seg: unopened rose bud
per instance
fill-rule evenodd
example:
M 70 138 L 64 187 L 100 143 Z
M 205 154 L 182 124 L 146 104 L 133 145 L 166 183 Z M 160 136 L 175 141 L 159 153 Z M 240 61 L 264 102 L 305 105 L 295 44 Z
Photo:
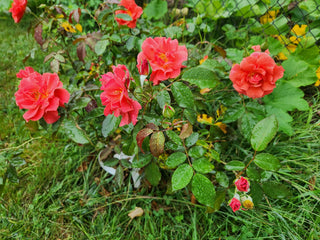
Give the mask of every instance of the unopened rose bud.
M 249 182 L 246 178 L 241 177 L 241 178 L 235 181 L 235 184 L 238 191 L 243 192 L 248 192 L 249 190 L 250 185 Z
M 182 16 L 187 16 L 188 14 L 188 9 L 189 8 L 185 7 L 181 9 L 181 12 Z
M 174 108 L 167 104 L 166 103 L 163 109 L 163 116 L 167 118 L 170 118 L 174 116 L 175 112 Z
M 149 73 L 149 65 L 147 60 L 145 58 L 143 61 L 142 59 L 141 66 L 140 64 L 138 71 L 139 69 L 139 74 L 142 75 L 147 76 Z

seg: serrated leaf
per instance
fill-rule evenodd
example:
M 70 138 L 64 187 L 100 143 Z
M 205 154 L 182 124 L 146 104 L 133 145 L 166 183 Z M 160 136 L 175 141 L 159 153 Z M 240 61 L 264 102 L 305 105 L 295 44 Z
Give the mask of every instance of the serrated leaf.
M 115 175 L 115 182 L 117 183 L 118 187 L 121 187 L 123 185 L 124 179 L 124 171 L 121 165 L 119 165 L 116 170 Z
M 171 100 L 170 96 L 167 90 L 163 90 L 161 91 L 160 91 L 156 97 L 156 99 L 158 103 L 162 110 L 164 108 L 165 104 L 169 104 L 170 106 Z
M 183 188 L 187 186 L 191 180 L 193 175 L 193 171 L 190 165 L 186 164 L 182 164 L 177 168 L 173 174 L 172 179 L 172 191 L 175 191 Z
M 126 43 L 126 47 L 128 51 L 131 51 L 135 46 L 137 42 L 138 38 L 134 36 L 130 36 L 132 37 L 129 37 Z
M 263 190 L 269 197 L 277 199 L 282 199 L 287 197 L 291 195 L 292 194 L 290 190 L 286 185 L 276 182 L 265 182 L 262 184 L 262 188 Z
M 264 119 L 257 123 L 255 127 L 253 128 L 251 138 L 251 145 L 253 149 L 257 151 L 261 151 L 265 149 L 270 141 L 271 141 L 276 134 L 278 129 L 278 123 L 276 117 L 273 115 Z
M 110 43 L 110 41 L 108 40 L 102 40 L 98 41 L 95 45 L 95 52 L 97 55 L 101 55 L 105 52 L 106 48 Z
M 196 85 L 200 88 L 202 89 L 205 88 L 215 88 L 219 83 L 219 81 L 215 73 L 211 70 L 209 70 L 205 68 L 199 67 L 194 67 L 196 68 L 192 68 L 187 71 L 182 75 L 182 79 L 188 82 Z
M 121 119 L 116 117 L 112 114 L 109 114 L 104 120 L 102 124 L 102 129 L 101 129 L 103 137 L 108 137 L 112 132 L 116 130 L 116 129 L 119 125 Z
M 132 17 L 130 15 L 126 14 L 116 14 L 115 17 L 121 19 L 125 21 L 132 21 Z
M 56 54 L 54 58 L 61 63 L 61 62 L 64 63 L 65 62 L 65 58 L 60 54 Z
M 85 108 L 92 99 L 88 97 L 79 97 L 81 98 L 77 98 L 75 102 L 71 104 L 69 104 L 70 110 L 72 111 Z
M 188 153 L 190 157 L 194 158 L 198 158 L 202 157 L 205 153 L 206 151 L 203 147 L 199 146 L 195 146 L 193 147 L 190 149 L 189 149 Z
M 157 157 L 161 155 L 163 153 L 164 149 L 165 138 L 163 132 L 158 131 L 160 132 L 155 132 L 151 135 L 150 142 L 150 150 L 153 156 Z
M 68 136 L 70 139 L 79 144 L 85 144 L 89 143 L 88 137 L 85 133 L 74 121 L 66 119 L 64 119 L 62 126 L 63 130 L 64 129 L 66 136 Z
M 268 115 L 275 115 L 277 119 L 279 127 L 279 132 L 280 130 L 282 131 L 290 136 L 293 134 L 293 129 L 290 123 L 293 121 L 293 118 L 285 111 L 279 108 L 275 108 L 272 106 L 266 106 L 267 114 Z
M 50 63 L 50 67 L 53 72 L 58 73 L 59 71 L 60 64 L 59 61 L 58 61 L 55 59 L 53 59 Z
M 199 137 L 199 133 L 195 132 L 193 132 L 189 137 L 185 139 L 185 143 L 187 147 L 191 147 L 192 146 L 198 141 Z
M 150 128 L 143 128 L 145 129 L 141 129 L 138 133 L 136 137 L 136 140 L 139 147 L 142 153 L 144 153 L 143 149 L 142 148 L 142 144 L 145 138 L 151 134 L 152 132 L 153 134 L 153 130 Z
M 191 124 L 195 124 L 197 120 L 197 115 L 196 111 L 195 111 L 192 109 L 185 109 L 183 112 L 183 114 Z
M 176 82 L 172 84 L 171 90 L 173 95 L 178 105 L 183 108 L 188 108 L 193 109 L 194 105 L 194 99 L 191 91 L 184 83 L 180 82 Z
M 182 145 L 182 142 L 178 134 L 171 130 L 167 130 L 169 131 L 166 131 L 166 135 L 168 136 L 170 140 L 174 142 L 174 143 L 178 145 Z
M 240 131 L 245 138 L 249 140 L 250 140 L 251 134 L 254 127 L 257 123 L 258 121 L 255 115 L 249 112 L 245 112 L 240 119 L 239 124 Z
M 153 18 L 155 19 L 158 19 L 162 17 L 166 14 L 168 10 L 167 5 L 167 1 L 159 0 L 153 0 L 144 8 L 143 12 L 145 17 L 146 16 L 149 20 Z
M 245 168 L 245 164 L 244 163 L 240 161 L 235 160 L 233 161 L 228 162 L 225 166 L 225 169 L 229 171 L 239 171 Z
M 181 163 L 185 162 L 186 158 L 186 155 L 184 153 L 180 152 L 177 152 L 173 153 L 168 157 L 166 161 L 166 165 L 170 168 L 174 168 L 181 164 Z
M 229 185 L 229 181 L 228 177 L 225 172 L 220 172 L 220 171 L 216 173 L 216 178 L 218 182 L 222 187 L 227 188 Z
M 197 174 L 193 177 L 192 184 L 192 192 L 199 203 L 204 204 L 204 205 L 209 207 L 214 208 L 215 196 L 215 189 L 213 185 L 210 180 L 203 175 L 201 174 Z
M 161 179 L 161 174 L 158 166 L 155 162 L 151 162 L 145 169 L 145 175 L 146 179 L 150 182 L 151 185 L 156 186 L 158 185 Z
M 256 165 L 264 170 L 271 171 L 278 171 L 281 166 L 281 165 L 278 159 L 274 156 L 270 154 L 266 153 L 261 153 L 256 155 L 254 161 Z
M 132 164 L 133 169 L 134 168 L 141 168 L 147 165 L 148 164 L 149 164 L 153 157 L 151 154 L 143 154 L 139 153 L 138 155 L 137 153 L 133 159 Z
M 200 158 L 198 159 L 197 159 L 192 162 L 192 166 L 197 172 L 206 174 L 207 173 L 211 172 L 214 168 L 214 165 L 206 158 Z

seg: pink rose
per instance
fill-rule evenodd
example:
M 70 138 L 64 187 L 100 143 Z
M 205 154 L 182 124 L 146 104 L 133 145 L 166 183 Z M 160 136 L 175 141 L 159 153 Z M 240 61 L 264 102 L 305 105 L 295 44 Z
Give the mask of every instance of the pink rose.
M 25 12 L 27 4 L 27 0 L 14 0 L 12 4 L 12 6 L 9 11 L 10 12 L 12 13 L 12 18 L 14 19 L 15 23 L 19 23 L 23 16 Z
M 275 84 L 278 79 L 282 78 L 284 71 L 283 66 L 278 66 L 268 53 L 270 51 L 261 52 L 260 45 L 251 47 L 256 51 L 249 56 L 243 59 L 240 64 L 235 64 L 232 68 L 229 76 L 231 80 L 236 91 L 242 94 L 246 95 L 251 98 L 260 98 L 272 92 L 276 85 Z
M 16 103 L 20 109 L 27 109 L 28 111 L 23 115 L 24 119 L 28 122 L 29 120 L 36 121 L 43 117 L 45 121 L 49 124 L 56 122 L 60 117 L 57 110 L 59 106 L 63 107 L 65 103 L 69 102 L 70 95 L 67 90 L 63 89 L 63 83 L 59 79 L 58 74 L 44 73 L 42 76 L 40 73 L 36 72 L 30 67 L 26 67 L 25 70 L 20 70 L 16 77 L 22 78 L 19 86 L 19 90 L 15 93 Z
M 249 186 L 249 181 L 245 178 L 241 177 L 241 178 L 235 181 L 235 185 L 236 185 L 238 191 L 244 192 L 248 192 L 250 185 Z
M 143 9 L 136 4 L 134 0 L 121 0 L 119 6 L 123 6 L 126 10 L 119 10 L 115 11 L 115 15 L 117 16 L 117 14 L 126 14 L 128 15 L 133 19 L 129 21 L 121 19 L 116 17 L 115 19 L 118 23 L 120 25 L 126 25 L 130 28 L 135 28 L 136 26 L 137 19 L 142 15 L 143 11 Z
M 233 211 L 234 212 L 238 211 L 241 207 L 241 203 L 240 200 L 234 197 L 229 204 L 230 208 L 231 207 Z
M 166 80 L 170 78 L 175 78 L 179 76 L 182 68 L 183 67 L 182 63 L 187 60 L 188 56 L 187 50 L 185 46 L 179 46 L 177 40 L 172 40 L 169 38 L 161 37 L 157 37 L 153 39 L 148 37 L 142 44 L 142 52 L 140 52 L 137 58 L 138 65 L 136 66 L 140 69 L 142 63 L 146 60 L 148 61 L 152 71 L 150 78 L 154 85 L 158 85 L 162 81 Z
M 101 90 L 103 90 L 100 96 L 102 103 L 105 107 L 104 114 L 106 116 L 113 113 L 117 117 L 122 116 L 120 126 L 128 125 L 131 121 L 135 125 L 137 121 L 137 117 L 141 106 L 138 102 L 130 98 L 128 92 L 129 85 L 131 80 L 129 72 L 125 65 L 118 65 L 117 67 L 113 66 L 113 73 L 109 72 L 101 76 L 100 80 L 102 84 Z

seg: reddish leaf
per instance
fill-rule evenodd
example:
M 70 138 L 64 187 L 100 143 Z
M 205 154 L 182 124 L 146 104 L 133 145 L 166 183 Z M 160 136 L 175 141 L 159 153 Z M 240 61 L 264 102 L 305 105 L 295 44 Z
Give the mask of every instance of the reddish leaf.
M 71 18 L 74 12 L 75 11 L 71 11 L 71 14 L 70 12 L 68 20 L 71 25 L 72 23 L 72 18 Z
M 84 62 L 83 63 L 85 62 L 84 59 L 86 55 L 86 48 L 85 50 L 86 44 L 83 42 L 82 42 L 78 45 L 77 50 L 77 55 L 80 61 Z
M 35 27 L 34 37 L 38 44 L 42 46 L 44 42 L 43 38 L 42 37 L 42 24 L 38 24 L 36 28 Z
M 146 128 L 149 128 L 153 130 L 159 130 L 159 129 L 156 125 L 152 123 L 148 123 L 146 126 Z
M 191 124 L 189 123 L 187 123 L 183 125 L 182 128 L 181 132 L 179 136 L 181 139 L 185 139 L 191 135 L 193 131 L 193 128 Z
M 164 151 L 164 147 L 165 139 L 163 132 L 161 132 L 159 131 L 152 134 L 150 140 L 150 150 L 152 155 L 156 157 L 160 156 Z
M 145 129 L 141 129 L 138 133 L 136 137 L 137 143 L 142 153 L 144 153 L 144 152 L 142 148 L 142 144 L 145 138 L 151 134 L 152 132 L 153 134 L 153 130 L 149 128 L 143 128 Z
M 82 36 L 76 39 L 72 42 L 73 44 L 74 45 L 75 45 L 79 42 L 83 41 L 88 37 L 84 36 Z
M 214 45 L 214 50 L 220 54 L 223 58 L 226 58 L 226 51 L 222 48 L 216 45 Z
M 76 11 L 75 9 L 74 12 L 73 17 L 76 22 L 79 23 L 81 14 L 81 10 L 79 7 Z
M 65 12 L 63 11 L 61 7 L 57 6 L 54 7 L 57 12 L 57 13 L 62 14 L 63 14 L 64 18 L 65 17 L 67 16 Z

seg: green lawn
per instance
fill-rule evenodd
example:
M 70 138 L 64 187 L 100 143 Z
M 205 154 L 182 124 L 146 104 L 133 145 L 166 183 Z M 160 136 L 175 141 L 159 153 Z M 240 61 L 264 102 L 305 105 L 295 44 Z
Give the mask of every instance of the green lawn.
M 0 44 L 1 50 L 0 75 L 0 177 L 7 169 L 6 161 L 19 153 L 27 163 L 18 168 L 19 183 L 6 183 L 0 198 L 0 239 L 148 239 L 152 240 L 157 239 L 273 239 L 320 239 L 320 176 L 319 172 L 320 156 L 320 103 L 320 90 L 313 86 L 305 88 L 312 109 L 306 113 L 297 112 L 293 113 L 295 134 L 291 137 L 284 135 L 278 135 L 279 141 L 275 141 L 272 152 L 281 162 L 283 168 L 272 176 L 275 180 L 283 181 L 291 186 L 292 197 L 275 200 L 267 197 L 253 210 L 234 213 L 226 204 L 217 212 L 208 214 L 203 206 L 191 204 L 189 193 L 182 191 L 174 195 L 166 195 L 161 187 L 157 188 L 133 191 L 127 186 L 119 190 L 115 188 L 112 177 L 103 171 L 90 149 L 83 146 L 78 146 L 63 136 L 59 135 L 52 136 L 49 131 L 32 132 L 32 126 L 27 126 L 22 117 L 22 113 L 15 104 L 14 95 L 19 82 L 15 75 L 23 66 L 33 66 L 40 71 L 48 70 L 41 61 L 46 54 L 42 52 L 28 32 L 31 19 L 24 18 L 19 25 L 14 24 L 11 18 L 6 15 L 0 17 Z M 136 207 L 141 207 L 144 211 L 144 215 L 131 221 L 127 214 Z M 84 161 L 87 167 L 84 171 L 78 169 Z M 34 53 L 29 53 L 33 49 Z

